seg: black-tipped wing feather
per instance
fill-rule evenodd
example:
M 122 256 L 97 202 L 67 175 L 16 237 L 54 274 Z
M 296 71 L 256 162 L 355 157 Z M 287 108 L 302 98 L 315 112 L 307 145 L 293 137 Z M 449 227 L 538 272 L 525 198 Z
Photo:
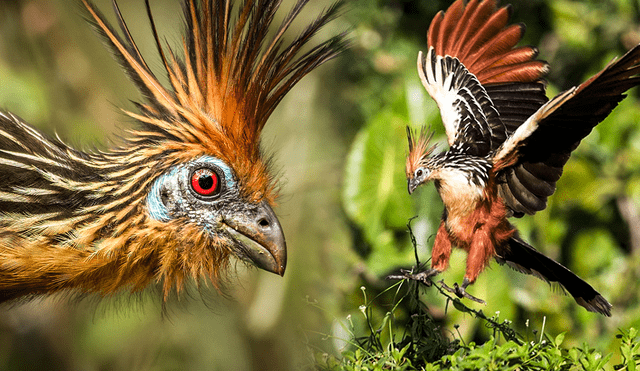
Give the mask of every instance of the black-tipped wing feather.
M 500 145 L 506 137 L 506 131 L 492 102 L 485 89 L 474 75 L 470 73 L 457 58 L 436 55 L 432 46 L 425 57 L 421 52 L 418 57 L 418 69 L 421 80 L 425 88 L 439 106 L 451 150 L 475 156 L 485 156 Z
M 484 86 L 486 91 L 499 114 L 501 122 L 505 125 L 507 135 L 511 135 L 514 131 L 532 115 L 544 104 L 549 100 L 544 93 L 546 88 L 543 81 L 536 81 L 538 82 L 524 83 L 520 82 L 495 84 Z
M 532 214 L 545 208 L 547 199 L 555 190 L 555 184 L 562 174 L 562 169 L 570 157 L 571 153 L 596 125 L 606 118 L 621 100 L 625 98 L 624 92 L 631 88 L 640 84 L 640 45 L 635 47 L 618 60 L 611 63 L 603 70 L 581 85 L 558 96 L 544 106 L 514 132 L 496 153 L 494 160 L 508 165 L 498 173 L 499 190 L 507 205 L 517 216 Z

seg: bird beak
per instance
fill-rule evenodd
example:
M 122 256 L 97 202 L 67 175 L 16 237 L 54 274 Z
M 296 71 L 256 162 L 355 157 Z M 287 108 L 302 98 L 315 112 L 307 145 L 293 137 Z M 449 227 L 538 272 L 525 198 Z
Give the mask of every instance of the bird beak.
M 234 215 L 227 216 L 223 222 L 230 228 L 227 228 L 236 243 L 237 249 L 236 254 L 238 257 L 251 263 L 257 267 L 276 274 L 284 275 L 286 264 L 286 244 L 284 235 L 280 224 L 274 212 L 267 202 L 263 200 L 256 209 L 250 212 L 244 211 Z
M 414 178 L 410 178 L 409 180 L 408 178 L 408 191 L 409 195 L 411 195 L 419 185 L 415 180 Z

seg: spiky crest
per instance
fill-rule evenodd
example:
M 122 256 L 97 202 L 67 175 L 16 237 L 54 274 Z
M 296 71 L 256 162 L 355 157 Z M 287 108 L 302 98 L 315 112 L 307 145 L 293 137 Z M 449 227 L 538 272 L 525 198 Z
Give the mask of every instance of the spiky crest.
M 407 126 L 406 129 L 409 145 L 409 154 L 407 155 L 406 166 L 406 174 L 408 178 L 413 175 L 416 169 L 426 164 L 427 159 L 438 145 L 433 145 L 429 146 L 431 140 L 433 136 L 434 132 L 425 126 L 421 128 L 419 133 Z
M 182 218 L 160 222 L 149 215 L 147 197 L 155 181 L 169 170 L 204 156 L 214 156 L 233 169 L 240 205 L 252 205 L 262 201 L 273 202 L 275 185 L 268 175 L 267 163 L 260 150 L 260 133 L 267 119 L 283 96 L 309 71 L 336 55 L 346 45 L 342 34 L 300 53 L 300 51 L 320 28 L 336 16 L 340 3 L 329 8 L 288 45 L 282 37 L 308 0 L 298 0 L 272 39 L 266 40 L 267 31 L 281 0 L 243 0 L 237 8 L 232 0 L 183 0 L 187 29 L 180 53 L 161 45 L 147 0 L 146 5 L 160 56 L 170 84 L 163 86 L 142 57 L 118 7 L 113 1 L 119 32 L 106 22 L 105 18 L 89 0 L 82 0 L 92 22 L 144 96 L 145 102 L 137 104 L 139 112 L 125 112 L 142 124 L 118 147 L 99 152 L 84 152 L 73 149 L 58 139 L 48 138 L 12 114 L 0 111 L 0 170 L 4 176 L 0 185 L 0 302 L 21 297 L 77 289 L 82 293 L 96 292 L 106 296 L 125 288 L 138 292 L 151 281 L 161 283 L 165 299 L 174 291 L 180 292 L 186 281 L 208 277 L 215 286 L 223 284 L 231 256 L 239 257 L 224 234 L 207 234 L 202 227 Z
M 264 198 L 273 201 L 275 185 L 268 174 L 266 161 L 260 152 L 260 134 L 268 118 L 287 92 L 304 76 L 314 68 L 337 55 L 346 45 L 343 33 L 312 47 L 307 52 L 301 52 L 317 31 L 338 15 L 341 2 L 336 3 L 327 9 L 287 45 L 283 36 L 309 0 L 298 0 L 279 26 L 273 38 L 267 39 L 268 31 L 282 0 L 247 0 L 242 2 L 234 17 L 234 0 L 184 0 L 184 16 L 187 27 L 180 54 L 168 46 L 163 46 L 156 28 L 149 1 L 145 0 L 152 31 L 171 87 L 164 87 L 155 76 L 140 53 L 114 0 L 113 3 L 121 33 L 116 32 L 89 0 L 82 0 L 96 28 L 100 32 L 147 100 L 137 106 L 141 113 L 125 112 L 144 125 L 144 129 L 133 133 L 141 136 L 159 136 L 177 146 L 192 144 L 202 152 L 219 158 L 232 166 L 248 199 L 259 201 Z

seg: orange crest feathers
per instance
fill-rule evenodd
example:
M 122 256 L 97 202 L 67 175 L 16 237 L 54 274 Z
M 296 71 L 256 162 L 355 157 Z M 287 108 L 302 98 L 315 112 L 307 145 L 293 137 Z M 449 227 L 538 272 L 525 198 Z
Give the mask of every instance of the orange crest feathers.
M 533 82 L 542 78 L 548 71 L 547 62 L 535 60 L 537 53 L 537 49 L 529 46 L 515 48 L 516 44 L 520 41 L 524 33 L 525 28 L 524 24 L 507 25 L 511 12 L 511 6 L 506 6 L 498 9 L 496 0 L 471 0 L 467 3 L 463 0 L 457 0 L 450 6 L 446 12 L 439 12 L 434 18 L 430 25 L 427 35 L 429 47 L 434 46 L 437 55 L 443 56 L 447 55 L 458 58 L 470 72 L 474 74 L 482 85 L 509 82 Z
M 143 128 L 133 134 L 156 141 L 169 142 L 169 147 L 189 146 L 193 150 L 199 148 L 202 153 L 218 157 L 234 169 L 246 194 L 261 198 L 268 196 L 274 189 L 267 173 L 267 166 L 260 150 L 260 134 L 267 120 L 283 97 L 299 80 L 316 67 L 336 56 L 346 47 L 345 34 L 340 34 L 318 44 L 303 53 L 301 51 L 321 28 L 337 16 L 342 2 L 337 2 L 322 13 L 287 45 L 283 36 L 309 0 L 298 0 L 279 26 L 271 39 L 266 38 L 281 1 L 267 0 L 244 0 L 236 7 L 234 0 L 182 0 L 186 29 L 180 53 L 162 44 L 156 28 L 148 0 L 145 1 L 153 35 L 170 87 L 164 87 L 155 76 L 140 53 L 114 0 L 113 1 L 120 33 L 115 30 L 89 0 L 82 0 L 95 27 L 105 40 L 145 98 L 145 103 L 137 104 L 140 113 L 125 112 L 142 124 Z
M 412 177 L 416 169 L 424 165 L 428 157 L 435 149 L 437 145 L 428 146 L 433 136 L 434 132 L 428 129 L 424 125 L 421 129 L 419 134 L 407 126 L 406 130 L 409 144 L 409 152 L 406 161 L 406 172 L 407 178 Z

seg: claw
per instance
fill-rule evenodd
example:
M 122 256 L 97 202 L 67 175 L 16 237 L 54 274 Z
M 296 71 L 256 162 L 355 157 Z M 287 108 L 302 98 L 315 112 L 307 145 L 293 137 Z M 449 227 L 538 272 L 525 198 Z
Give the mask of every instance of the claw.
M 433 284 L 431 277 L 432 277 L 440 273 L 440 271 L 433 269 L 429 269 L 415 274 L 410 270 L 400 269 L 401 275 L 391 275 L 387 276 L 387 279 L 392 279 L 396 280 L 403 279 L 411 280 L 420 282 L 424 284 L 429 287 Z
M 468 280 L 465 278 L 461 286 L 454 282 L 454 287 L 452 288 L 446 285 L 443 280 L 439 281 L 441 288 L 449 292 L 454 294 L 460 298 L 466 298 L 481 304 L 487 305 L 485 301 L 474 296 L 473 296 L 466 292 L 466 288 L 469 284 Z

